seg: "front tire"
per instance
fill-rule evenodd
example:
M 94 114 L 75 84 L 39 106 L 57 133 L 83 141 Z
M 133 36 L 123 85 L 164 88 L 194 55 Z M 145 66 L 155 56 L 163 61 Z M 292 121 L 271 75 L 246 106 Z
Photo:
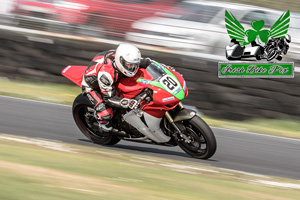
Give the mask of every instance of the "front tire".
M 185 141 L 178 141 L 178 145 L 182 148 L 181 149 L 191 156 L 195 158 L 202 159 L 207 159 L 214 155 L 216 151 L 217 145 L 215 137 L 212 131 L 208 125 L 200 118 L 200 117 L 196 116 L 195 117 L 189 120 L 185 121 L 183 121 L 183 126 L 184 124 L 186 129 L 185 134 L 191 141 L 192 142 L 188 143 Z
M 89 102 L 86 97 L 85 97 L 81 94 L 79 95 L 78 95 L 73 104 L 72 110 L 73 112 L 73 117 L 76 124 L 81 131 L 87 138 L 91 140 L 95 143 L 103 145 L 112 145 L 117 144 L 120 140 L 120 139 L 110 133 L 103 134 L 98 132 L 93 129 L 92 124 L 97 121 L 94 117 L 94 112 L 93 107 Z
M 276 50 L 274 49 L 270 49 L 268 52 L 267 57 L 267 61 L 270 61 L 278 56 L 278 54 Z

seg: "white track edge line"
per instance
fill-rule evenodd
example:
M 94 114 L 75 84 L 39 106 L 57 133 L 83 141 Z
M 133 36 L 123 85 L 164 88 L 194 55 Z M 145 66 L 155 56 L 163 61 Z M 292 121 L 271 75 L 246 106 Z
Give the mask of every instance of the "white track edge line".
M 237 132 L 249 134 L 261 136 L 266 137 L 270 137 L 278 139 L 282 139 L 295 141 L 300 142 L 300 139 L 289 138 L 285 137 L 277 136 L 268 135 L 259 133 L 252 132 L 242 131 L 231 129 L 222 128 L 210 126 L 211 128 L 224 130 Z
M 37 100 L 27 99 L 16 97 L 7 96 L 3 95 L 0 95 L 0 97 L 9 98 L 14 99 L 27 101 L 41 103 L 55 105 L 70 107 L 72 106 L 68 105 L 56 103 L 41 101 Z

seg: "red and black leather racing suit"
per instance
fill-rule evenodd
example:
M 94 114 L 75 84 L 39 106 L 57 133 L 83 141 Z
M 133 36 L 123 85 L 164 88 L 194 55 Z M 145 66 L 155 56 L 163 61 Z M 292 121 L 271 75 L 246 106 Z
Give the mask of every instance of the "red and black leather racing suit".
M 105 122 L 107 122 L 111 120 L 113 116 L 113 112 L 111 106 L 119 106 L 120 100 L 123 98 L 116 96 L 115 84 L 118 80 L 123 75 L 116 67 L 114 63 L 115 54 L 115 50 L 111 50 L 109 51 L 101 52 L 94 57 L 84 74 L 82 84 L 83 94 L 87 96 L 88 100 L 92 103 L 97 114 L 98 120 Z M 149 58 L 141 59 L 140 67 L 146 67 L 150 64 L 151 60 Z

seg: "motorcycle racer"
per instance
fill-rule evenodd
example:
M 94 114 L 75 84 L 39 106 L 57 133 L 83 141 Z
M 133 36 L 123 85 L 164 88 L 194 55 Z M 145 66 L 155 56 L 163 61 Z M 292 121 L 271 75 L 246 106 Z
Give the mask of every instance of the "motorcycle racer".
M 83 76 L 82 86 L 83 94 L 92 104 L 96 112 L 96 119 L 98 119 L 100 132 L 108 132 L 112 130 L 112 126 L 110 122 L 113 116 L 112 107 L 120 107 L 134 109 L 138 106 L 136 99 L 129 99 L 116 96 L 115 82 L 122 76 L 129 77 L 133 77 L 136 73 L 139 67 L 146 68 L 152 61 L 148 58 L 142 58 L 138 48 L 130 44 L 124 43 L 125 44 L 120 44 L 116 50 L 112 50 L 101 52 L 93 58 Z
M 188 94 L 188 90 L 183 76 L 172 68 L 156 61 L 152 61 L 148 58 L 144 59 L 140 58 L 140 52 L 135 48 L 128 52 L 129 46 L 127 46 L 124 56 L 119 57 L 121 65 L 131 74 L 126 76 L 117 67 L 118 47 L 116 52 L 112 51 L 103 52 L 95 57 L 91 63 L 89 70 L 87 66 L 69 65 L 62 70 L 62 75 L 70 80 L 83 89 L 83 93 L 79 94 L 74 100 L 72 108 L 72 112 L 75 123 L 83 134 L 94 143 L 102 145 L 116 145 L 120 140 L 139 141 L 160 144 L 164 144 L 170 146 L 178 146 L 189 155 L 195 158 L 202 159 L 206 159 L 214 155 L 217 145 L 215 137 L 209 126 L 192 110 L 186 109 L 181 102 Z M 132 51 L 137 53 L 136 56 L 131 56 Z M 92 93 L 98 95 L 93 99 Z M 97 89 L 91 87 L 92 83 Z M 143 64 L 148 62 L 151 64 Z M 137 72 L 134 71 L 139 68 Z
M 281 54 L 284 53 L 282 54 L 286 55 L 289 49 L 289 44 L 291 41 L 291 36 L 288 34 L 287 34 L 283 37 L 285 38 L 270 38 L 264 48 L 265 48 L 265 57 L 267 56 L 269 52 L 271 52 L 272 49 L 276 49 L 277 46 L 280 50 L 279 54 L 276 59 L 278 60 L 282 60 L 282 58 Z

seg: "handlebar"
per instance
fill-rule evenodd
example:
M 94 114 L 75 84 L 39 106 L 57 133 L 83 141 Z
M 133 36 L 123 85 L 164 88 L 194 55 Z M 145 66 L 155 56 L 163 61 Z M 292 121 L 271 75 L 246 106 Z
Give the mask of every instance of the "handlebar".
M 137 99 L 138 103 L 142 102 L 144 100 L 146 100 L 144 99 L 152 94 L 152 92 L 149 88 L 145 88 L 140 94 L 136 96 L 136 101 Z
M 140 113 L 141 109 L 143 106 L 151 101 L 151 97 L 148 96 L 152 95 L 152 90 L 148 88 L 145 88 L 140 94 L 136 96 L 136 98 L 138 105 L 139 105 L 141 106 L 137 109 L 137 113 L 139 113 L 138 116 L 142 114 Z M 144 100 L 146 100 L 146 102 L 141 105 L 139 104 Z

